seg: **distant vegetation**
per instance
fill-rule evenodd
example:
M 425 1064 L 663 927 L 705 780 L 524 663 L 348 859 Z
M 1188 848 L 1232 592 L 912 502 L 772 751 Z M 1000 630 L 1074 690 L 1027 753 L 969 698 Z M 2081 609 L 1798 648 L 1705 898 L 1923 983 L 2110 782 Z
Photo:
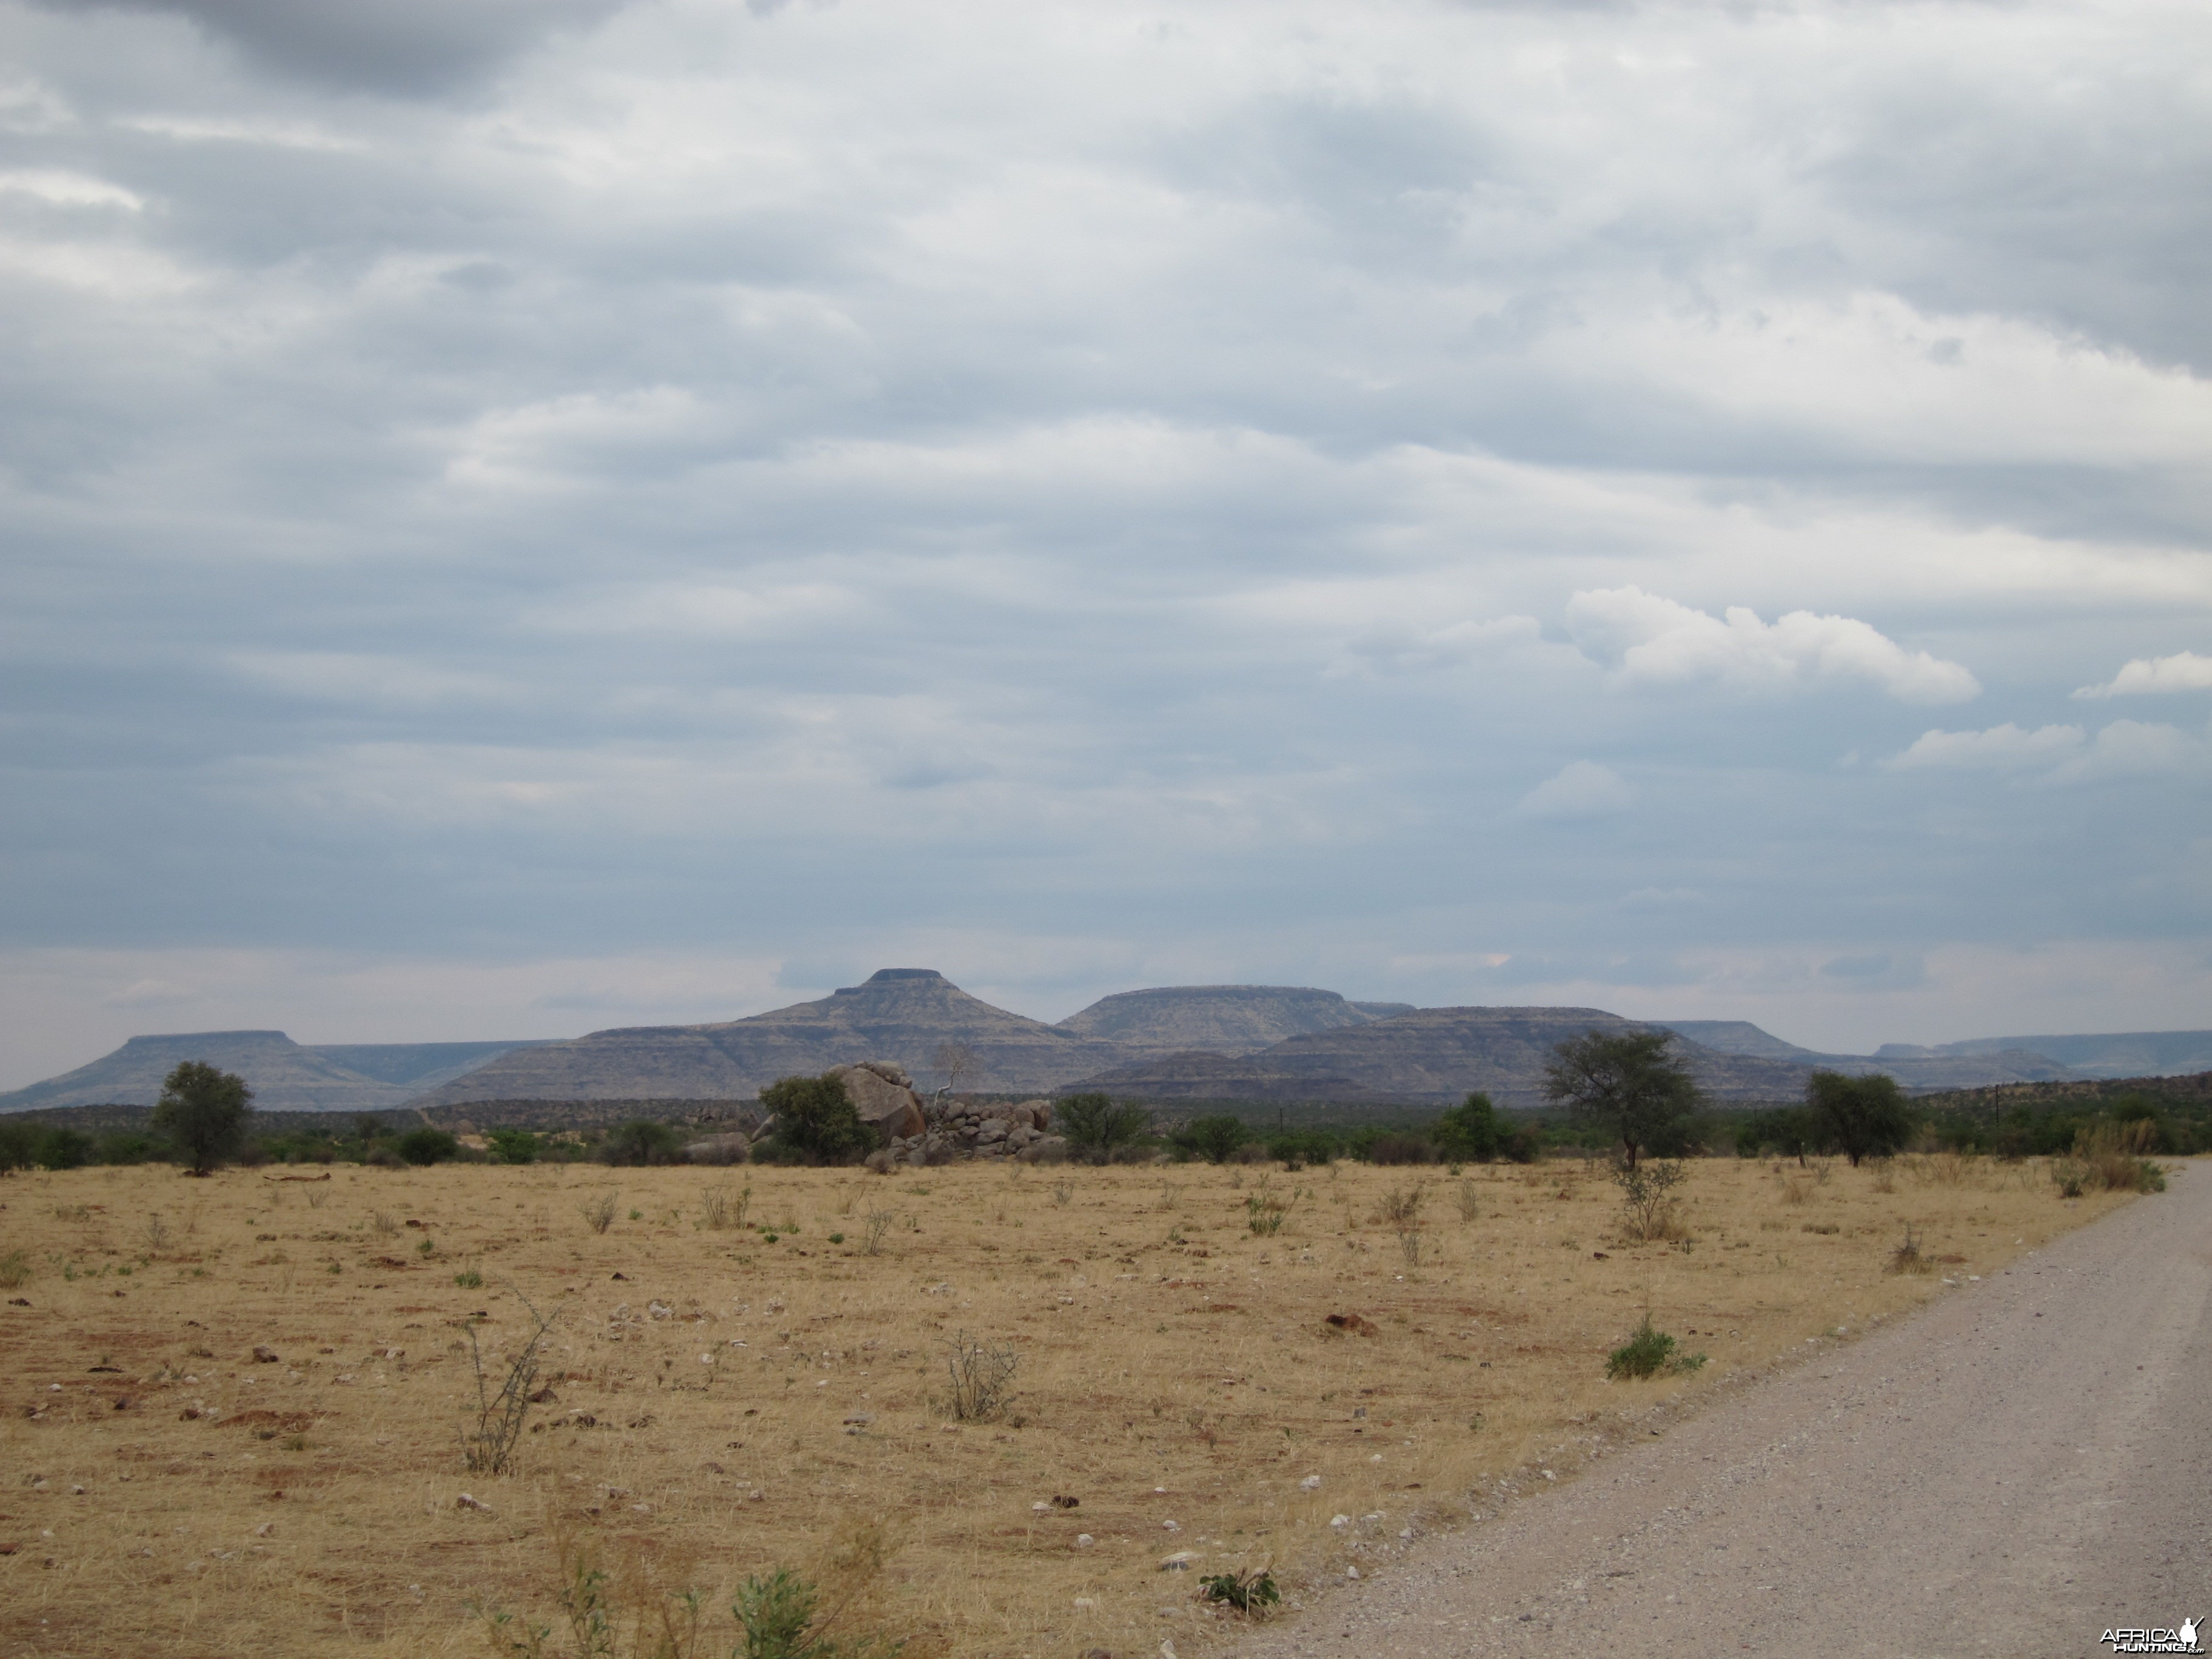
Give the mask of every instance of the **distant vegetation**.
M 1882 1078 L 1817 1079 L 1805 1100 L 1747 1109 L 1707 1105 L 1643 1123 L 1638 1157 L 1735 1156 L 1799 1158 L 1943 1150 L 2008 1157 L 2064 1156 L 2118 1127 L 2143 1157 L 2212 1152 L 2212 1073 L 2187 1077 L 2010 1085 L 1908 1099 L 1885 1088 Z M 1447 1110 L 1231 1100 L 1179 1102 L 1176 1111 L 1095 1091 L 1054 1102 L 1053 1127 L 1076 1161 L 1277 1162 L 1297 1169 L 1346 1160 L 1388 1165 L 1529 1163 L 1549 1154 L 1602 1158 L 1622 1146 L 1616 1125 L 1602 1114 L 1501 1109 L 1479 1092 Z M 226 1160 L 245 1165 L 356 1164 L 396 1169 L 452 1161 L 518 1164 L 549 1162 L 648 1166 L 681 1162 L 686 1140 L 721 1128 L 750 1102 L 546 1102 L 486 1103 L 416 1111 L 355 1114 L 248 1111 Z M 193 1160 L 190 1144 L 159 1129 L 149 1108 L 105 1106 L 0 1115 L 0 1171 Z M 832 1103 L 807 1100 L 795 1116 L 786 1156 L 804 1162 L 842 1162 L 863 1151 Z

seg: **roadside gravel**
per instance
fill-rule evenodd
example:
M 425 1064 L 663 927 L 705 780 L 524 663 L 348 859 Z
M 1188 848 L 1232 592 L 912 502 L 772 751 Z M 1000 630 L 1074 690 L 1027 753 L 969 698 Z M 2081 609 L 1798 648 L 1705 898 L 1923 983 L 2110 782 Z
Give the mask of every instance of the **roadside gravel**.
M 2212 1614 L 2212 1165 L 2196 1164 L 2154 1194 L 1895 1322 L 1723 1399 L 1565 1485 L 1517 1502 L 1329 1594 L 1294 1622 L 1255 1632 L 1236 1650 L 1242 1659 L 1748 1653 L 1914 1658 L 2100 1655 L 2108 1626 L 2167 1626 Z

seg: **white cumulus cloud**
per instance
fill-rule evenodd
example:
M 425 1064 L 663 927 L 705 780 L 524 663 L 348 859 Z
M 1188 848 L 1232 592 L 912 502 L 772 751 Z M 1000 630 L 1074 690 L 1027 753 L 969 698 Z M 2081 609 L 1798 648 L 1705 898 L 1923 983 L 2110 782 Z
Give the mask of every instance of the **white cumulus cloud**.
M 2094 699 L 2136 694 L 2166 693 L 2212 689 L 2212 658 L 2185 651 L 2168 656 L 2130 660 L 2108 684 L 2078 688 L 2072 694 L 2075 699 Z
M 1950 732 L 1930 730 L 1887 763 L 1893 769 L 1926 769 L 2041 774 L 2047 781 L 2062 783 L 2179 774 L 2212 765 L 2212 742 L 2170 725 L 2121 720 L 2111 723 L 2092 736 L 2075 725 L 2048 725 L 2031 732 L 2010 722 L 1981 731 Z
M 1567 630 L 1584 653 L 1610 665 L 1625 682 L 1657 684 L 1717 680 L 1753 689 L 1771 689 L 1838 679 L 1867 681 L 1901 701 L 1926 703 L 1960 702 L 1978 695 L 1981 686 L 1965 666 L 1900 646 L 1867 623 L 1850 617 L 1792 611 L 1770 625 L 1747 607 L 1730 606 L 1722 618 L 1634 586 L 1576 592 L 1566 605 Z

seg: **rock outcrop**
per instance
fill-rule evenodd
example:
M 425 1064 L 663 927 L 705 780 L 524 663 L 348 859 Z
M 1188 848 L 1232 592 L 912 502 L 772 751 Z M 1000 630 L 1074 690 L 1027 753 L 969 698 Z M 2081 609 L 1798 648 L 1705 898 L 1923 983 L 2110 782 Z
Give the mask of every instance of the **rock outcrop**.
M 913 1088 L 910 1075 L 895 1062 L 872 1060 L 831 1066 L 823 1074 L 842 1080 L 860 1120 L 876 1128 L 888 1140 L 904 1139 L 924 1133 L 927 1127 L 922 1101 Z
M 1048 1100 L 1036 1099 L 1016 1103 L 955 1101 L 933 1119 L 920 1133 L 891 1140 L 867 1160 L 868 1167 L 880 1171 L 902 1166 L 939 1164 L 965 1158 L 1042 1162 L 1066 1156 L 1066 1140 L 1049 1133 L 1052 1104 Z

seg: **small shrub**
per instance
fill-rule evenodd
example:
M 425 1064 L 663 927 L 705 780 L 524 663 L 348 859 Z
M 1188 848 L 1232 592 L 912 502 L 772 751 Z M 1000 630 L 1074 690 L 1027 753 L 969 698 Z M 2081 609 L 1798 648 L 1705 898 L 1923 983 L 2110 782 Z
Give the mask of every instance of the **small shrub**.
M 1398 1229 L 1417 1224 L 1425 1197 L 1425 1188 L 1418 1185 L 1408 1190 L 1393 1187 L 1378 1205 L 1378 1218 L 1385 1224 Z
M 1605 1373 L 1608 1379 L 1647 1378 L 1663 1373 L 1686 1374 L 1701 1368 L 1708 1359 L 1704 1353 L 1677 1355 L 1677 1339 L 1656 1329 L 1648 1311 L 1631 1339 L 1609 1355 Z
M 1620 1228 L 1625 1237 L 1636 1242 L 1666 1242 L 1678 1240 L 1685 1236 L 1673 1191 L 1686 1179 L 1686 1171 L 1679 1162 L 1653 1159 L 1632 1165 L 1618 1161 L 1612 1166 L 1611 1177 L 1622 1192 L 1623 1218 Z
M 1474 1182 L 1470 1180 L 1461 1180 L 1457 1185 L 1455 1197 L 1459 1217 L 1464 1222 L 1472 1222 L 1478 1218 L 1479 1208 L 1478 1192 Z
M 875 1256 L 881 1253 L 884 1237 L 892 1224 L 894 1217 L 891 1212 L 879 1209 L 868 1212 L 863 1218 L 864 1232 L 860 1248 L 864 1255 Z
M 604 1234 L 608 1231 L 619 1210 L 619 1194 L 615 1189 L 608 1189 L 584 1201 L 580 1206 L 580 1212 L 591 1231 L 597 1234 Z
M 487 1132 L 486 1139 L 495 1160 L 502 1164 L 513 1165 L 527 1164 L 536 1160 L 540 1149 L 538 1137 L 532 1132 L 517 1128 L 497 1128 Z
M 1053 1182 L 1050 1188 L 1054 1204 L 1060 1206 L 1066 1206 L 1071 1202 L 1073 1191 L 1073 1182 L 1061 1178 Z
M 0 1288 L 17 1290 L 28 1282 L 33 1273 L 32 1263 L 26 1251 L 19 1249 L 0 1256 Z
M 380 1237 L 388 1239 L 395 1237 L 400 1229 L 398 1222 L 388 1212 L 376 1212 L 372 1215 L 372 1227 Z
M 363 1159 L 364 1165 L 381 1169 L 396 1170 L 408 1167 L 405 1159 L 392 1147 L 387 1146 L 378 1146 L 367 1153 Z
M 1271 1237 L 1279 1233 L 1289 1212 L 1289 1204 L 1262 1189 L 1247 1196 L 1246 1202 L 1249 1230 L 1256 1236 Z
M 988 1345 L 963 1330 L 951 1338 L 948 1357 L 951 1413 L 957 1421 L 989 1420 L 1003 1415 L 1011 1401 L 1010 1386 L 1018 1365 L 1018 1357 L 1010 1346 Z
M 1280 1594 L 1270 1571 L 1249 1570 L 1200 1577 L 1200 1583 L 1202 1597 L 1208 1601 L 1224 1603 L 1249 1617 L 1258 1617 L 1281 1601 Z
M 458 1287 L 468 1290 L 480 1289 L 484 1282 L 481 1271 L 471 1267 L 458 1272 L 454 1276 L 454 1283 Z

